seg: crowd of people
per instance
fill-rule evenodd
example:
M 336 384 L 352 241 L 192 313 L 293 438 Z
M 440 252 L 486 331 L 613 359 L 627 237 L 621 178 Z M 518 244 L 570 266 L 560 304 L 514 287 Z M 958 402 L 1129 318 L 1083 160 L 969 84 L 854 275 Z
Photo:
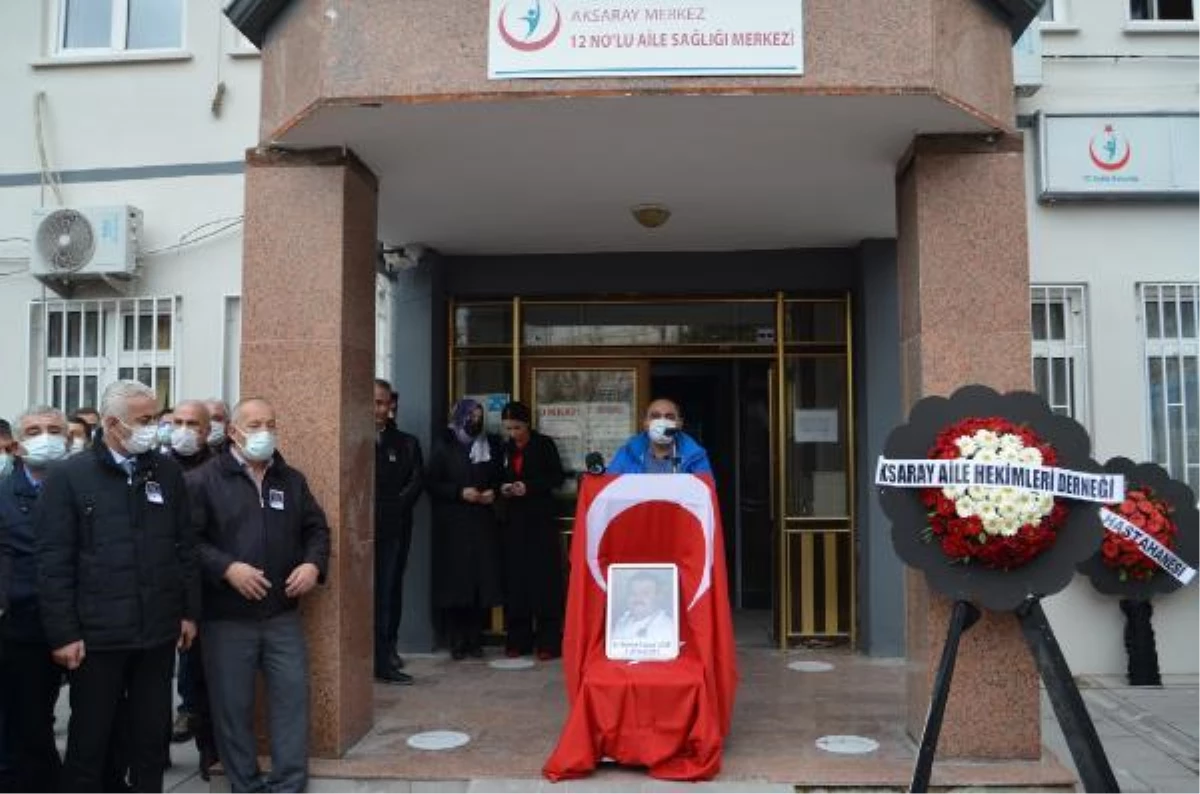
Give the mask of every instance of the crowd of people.
M 287 463 L 277 448 L 275 408 L 266 400 L 251 397 L 230 408 L 221 400 L 184 400 L 163 411 L 153 390 L 137 381 L 118 381 L 105 388 L 99 408 L 81 408 L 69 417 L 53 406 L 31 405 L 11 424 L 0 420 L 0 789 L 7 791 L 161 791 L 171 742 L 196 741 L 204 777 L 219 759 L 233 791 L 303 791 L 307 785 L 309 713 L 307 650 L 297 604 L 326 578 L 331 529 L 302 472 Z M 433 509 L 432 588 L 443 643 L 454 660 L 483 657 L 483 635 L 492 607 L 505 607 L 505 655 L 553 659 L 561 654 L 564 584 L 555 492 L 566 477 L 554 441 L 533 429 L 529 406 L 513 401 L 502 410 L 504 438 L 485 432 L 483 407 L 471 399 L 459 400 L 425 463 L 418 439 L 395 426 L 398 396 L 387 381 L 375 381 L 375 679 L 384 684 L 414 684 L 396 648 L 415 504 L 427 492 Z M 679 408 L 659 399 L 646 410 L 645 427 L 613 461 L 617 471 L 704 471 L 704 450 L 680 431 Z M 255 681 L 262 675 L 270 740 L 270 770 L 259 769 L 254 728 Z M 68 684 L 70 712 L 65 757 L 57 752 L 54 711 L 63 685 Z M 173 715 L 172 679 L 180 702 Z
M 161 791 L 171 742 L 196 739 L 203 776 L 219 759 L 234 791 L 302 791 L 307 784 L 308 696 L 307 652 L 296 606 L 324 576 L 331 546 L 328 524 L 304 477 L 276 452 L 275 411 L 265 399 L 245 399 L 231 410 L 220 400 L 185 400 L 164 412 L 153 389 L 135 381 L 117 381 L 105 389 L 99 409 L 82 408 L 69 417 L 53 406 L 30 406 L 13 423 L 0 425 L 0 725 L 0 783 L 6 791 Z M 266 683 L 272 737 L 271 770 L 259 770 L 254 731 L 255 678 L 261 673 Z M 59 756 L 54 733 L 55 707 L 66 682 L 70 709 L 65 756 Z M 172 679 L 179 694 L 179 714 L 172 715 Z

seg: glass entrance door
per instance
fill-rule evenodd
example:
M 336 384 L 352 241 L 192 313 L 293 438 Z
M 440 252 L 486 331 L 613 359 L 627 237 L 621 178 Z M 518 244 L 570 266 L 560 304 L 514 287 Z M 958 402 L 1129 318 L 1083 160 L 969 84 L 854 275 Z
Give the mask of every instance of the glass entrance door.
M 855 641 L 855 539 L 850 317 L 849 297 L 790 298 L 780 294 L 771 299 L 513 300 L 455 304 L 451 310 L 450 398 L 472 394 L 499 400 L 511 397 L 530 403 L 540 430 L 555 438 L 569 470 L 581 472 L 587 452 L 598 451 L 607 458 L 626 437 L 641 428 L 641 413 L 657 388 L 686 392 L 672 395 L 683 403 L 686 427 L 689 400 L 699 409 L 694 430 L 719 448 L 718 473 L 733 604 L 744 610 L 771 609 L 771 640 L 781 648 L 809 639 Z M 573 478 L 562 494 L 564 541 L 568 541 L 574 504 Z

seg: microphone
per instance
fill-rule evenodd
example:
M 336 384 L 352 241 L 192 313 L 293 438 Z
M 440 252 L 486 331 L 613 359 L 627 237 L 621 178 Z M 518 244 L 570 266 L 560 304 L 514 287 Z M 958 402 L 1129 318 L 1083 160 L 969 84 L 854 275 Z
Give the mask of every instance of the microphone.
M 676 427 L 670 427 L 663 431 L 664 435 L 669 438 L 673 438 L 679 434 L 680 430 Z
M 603 456 L 601 453 L 595 451 L 587 453 L 585 457 L 585 466 L 587 473 L 595 475 L 601 475 L 605 473 L 606 469 Z

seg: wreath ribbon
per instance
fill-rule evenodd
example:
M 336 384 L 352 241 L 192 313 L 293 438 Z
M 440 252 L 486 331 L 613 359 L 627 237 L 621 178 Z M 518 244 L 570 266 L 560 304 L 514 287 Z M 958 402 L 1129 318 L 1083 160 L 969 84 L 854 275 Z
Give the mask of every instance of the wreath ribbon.
M 1196 576 L 1196 570 L 1160 543 L 1153 537 L 1108 508 L 1100 508 L 1101 522 L 1105 529 L 1133 542 L 1142 554 L 1149 558 L 1165 571 L 1186 586 Z

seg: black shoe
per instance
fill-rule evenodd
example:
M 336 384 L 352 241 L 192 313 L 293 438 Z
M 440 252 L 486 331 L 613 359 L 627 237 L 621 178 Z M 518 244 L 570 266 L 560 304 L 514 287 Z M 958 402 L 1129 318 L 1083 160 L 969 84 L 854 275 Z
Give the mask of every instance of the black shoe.
M 392 667 L 391 669 L 376 671 L 375 676 L 376 680 L 382 683 L 394 685 L 412 685 L 414 681 L 412 676 Z
M 484 656 L 484 651 L 481 645 L 473 645 L 467 649 L 467 653 L 471 658 L 478 659 L 482 659 Z
M 463 660 L 467 654 L 466 648 L 460 646 L 456 646 L 451 649 L 451 658 L 456 661 Z
M 403 670 L 405 667 L 405 663 L 401 656 L 393 650 L 389 658 L 390 666 L 398 670 Z

